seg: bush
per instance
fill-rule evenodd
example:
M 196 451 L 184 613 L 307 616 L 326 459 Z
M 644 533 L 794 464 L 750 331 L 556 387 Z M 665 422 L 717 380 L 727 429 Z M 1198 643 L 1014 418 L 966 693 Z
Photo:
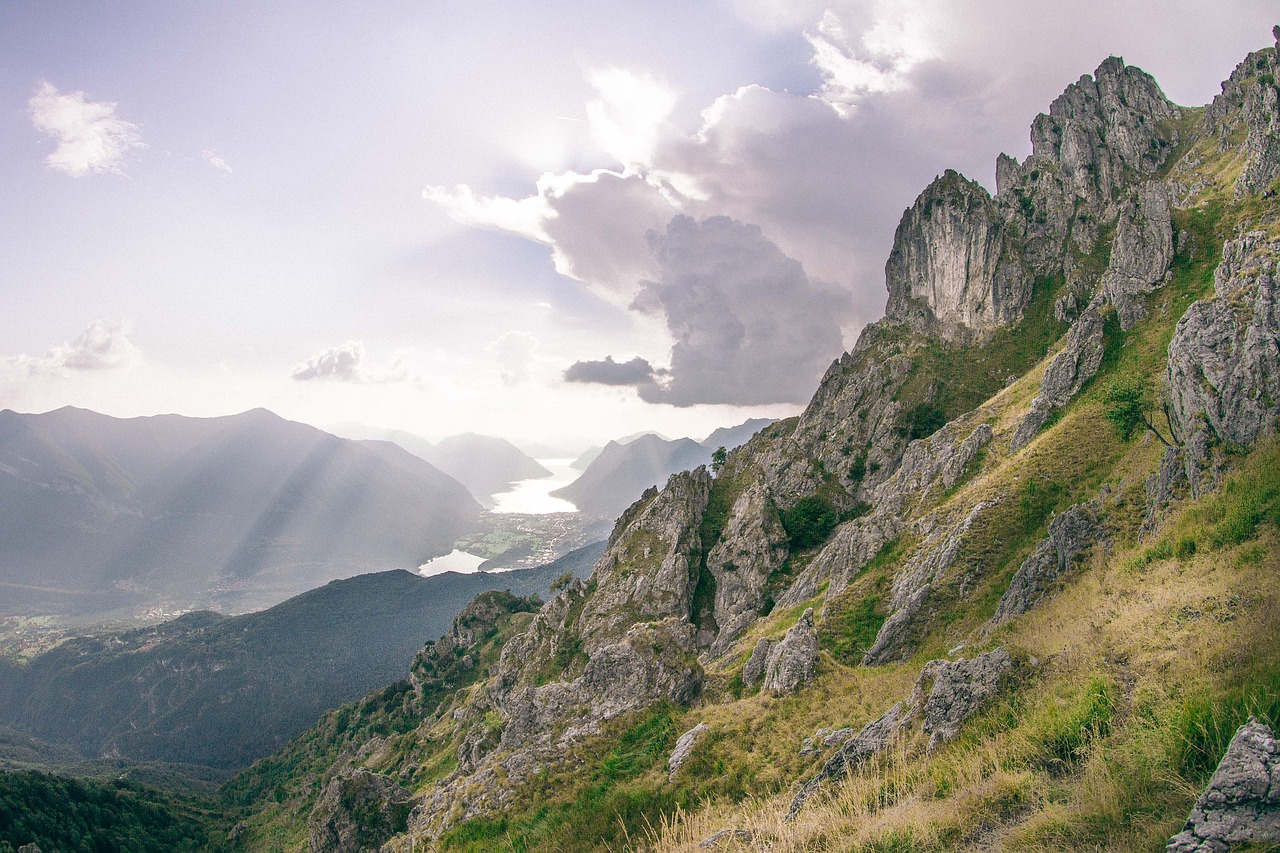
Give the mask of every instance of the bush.
M 840 514 L 830 502 L 819 496 L 813 495 L 801 499 L 792 507 L 781 512 L 781 522 L 788 536 L 792 550 L 802 550 L 815 547 L 822 543 L 841 520 Z

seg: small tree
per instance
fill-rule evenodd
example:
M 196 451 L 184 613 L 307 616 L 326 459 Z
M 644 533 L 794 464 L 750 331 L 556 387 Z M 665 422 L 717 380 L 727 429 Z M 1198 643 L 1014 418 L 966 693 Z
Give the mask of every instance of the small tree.
M 711 458 L 712 472 L 717 474 L 721 470 L 726 463 L 727 459 L 727 451 L 725 447 L 721 446 L 714 451 Z
M 1122 440 L 1128 441 L 1139 426 L 1147 428 L 1164 444 L 1169 447 L 1173 446 L 1160 432 L 1152 421 L 1151 416 L 1155 406 L 1153 395 L 1149 386 L 1132 376 L 1122 376 L 1113 380 L 1103 392 L 1103 416 L 1116 430 Z

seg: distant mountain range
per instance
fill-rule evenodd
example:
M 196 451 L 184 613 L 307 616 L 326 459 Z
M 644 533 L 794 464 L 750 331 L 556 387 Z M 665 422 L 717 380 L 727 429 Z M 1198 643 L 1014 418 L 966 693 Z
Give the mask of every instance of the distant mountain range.
M 504 438 L 468 433 L 447 437 L 434 444 L 420 436 L 400 430 L 381 429 L 348 423 L 329 428 L 336 434 L 353 439 L 390 441 L 431 464 L 463 484 L 477 501 L 488 508 L 493 505 L 492 497 L 509 489 L 513 482 L 552 476 L 552 472 Z
M 0 663 L 0 723 L 49 742 L 69 744 L 85 756 L 175 762 L 221 768 L 245 766 L 288 741 L 330 708 L 401 679 L 423 644 L 444 635 L 456 613 L 478 593 L 496 588 L 547 598 L 550 584 L 565 572 L 585 577 L 603 550 L 603 542 L 587 546 L 543 567 L 501 573 L 443 574 L 425 578 L 403 570 L 367 574 L 332 582 L 261 612 L 234 617 L 199 611 L 156 626 L 107 636 L 72 639 L 21 666 Z
M 396 567 L 412 567 L 449 550 L 457 537 L 474 525 L 481 508 L 462 485 L 428 463 L 390 443 L 356 443 L 258 409 L 227 417 L 192 418 L 175 415 L 122 419 L 69 407 L 42 414 L 0 413 L 0 614 L 89 614 L 156 604 L 177 608 L 212 607 L 233 613 L 264 607 L 335 578 Z
M 708 464 L 715 449 L 722 447 L 732 449 L 744 443 L 755 433 L 775 421 L 768 419 L 751 419 L 737 426 L 718 429 L 700 443 L 688 438 L 667 439 L 656 433 L 643 433 L 611 442 L 594 455 L 589 450 L 573 464 L 580 465 L 585 457 L 591 459 L 578 479 L 550 494 L 573 502 L 583 513 L 606 518 L 616 518 L 649 487 L 663 484 L 671 474 Z

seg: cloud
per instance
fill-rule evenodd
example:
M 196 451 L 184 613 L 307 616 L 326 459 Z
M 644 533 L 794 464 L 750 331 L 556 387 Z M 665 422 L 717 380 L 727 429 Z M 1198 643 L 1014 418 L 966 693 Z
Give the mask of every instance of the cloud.
M 84 92 L 62 93 L 46 81 L 40 84 L 28 103 L 29 115 L 36 129 L 57 142 L 57 147 L 45 160 L 47 168 L 79 177 L 95 171 L 122 174 L 125 157 L 131 150 L 145 147 L 136 125 L 115 115 L 116 103 L 90 101 Z
M 398 351 L 387 365 L 379 367 L 368 364 L 363 343 L 358 341 L 349 341 L 341 345 L 328 348 L 295 368 L 291 374 L 292 378 L 299 381 L 320 380 L 366 384 L 416 381 L 419 377 L 408 368 L 408 350 Z
M 226 174 L 230 174 L 234 171 L 225 160 L 210 149 L 205 149 L 201 152 L 203 158 L 214 168 Z
M 814 30 L 804 33 L 813 50 L 811 63 L 820 70 L 823 78 L 821 97 L 846 116 L 867 94 L 898 91 L 910 85 L 909 72 L 920 63 L 935 56 L 927 30 L 925 9 L 912 2 L 877 3 L 877 15 L 855 44 L 836 11 L 827 9 Z
M 535 337 L 525 332 L 509 331 L 488 345 L 487 349 L 498 362 L 500 379 L 504 385 L 513 386 L 527 382 L 531 377 L 531 368 L 538 342 Z
M 33 376 L 44 375 L 66 375 L 66 371 L 105 371 L 126 368 L 140 360 L 141 352 L 128 338 L 133 324 L 127 319 L 98 319 L 90 323 L 82 334 L 72 341 L 53 347 L 40 357 L 22 354 L 4 359 L 7 365 Z
M 564 372 L 563 377 L 566 382 L 595 383 L 613 386 L 636 386 L 653 384 L 655 377 L 655 369 L 647 360 L 637 356 L 626 362 L 617 362 L 609 355 L 602 361 L 580 361 L 573 364 Z
M 848 294 L 808 277 L 799 263 L 785 255 L 754 226 L 721 216 L 698 221 L 686 216 L 673 217 L 664 233 L 651 232 L 648 239 L 661 271 L 660 279 L 644 283 L 633 304 L 636 311 L 663 316 L 674 341 L 669 369 L 655 370 L 646 360 L 579 362 L 566 371 L 565 380 L 636 386 L 642 400 L 682 407 L 703 404 L 752 405 L 807 402 L 831 359 L 841 351 L 841 322 L 852 311 Z

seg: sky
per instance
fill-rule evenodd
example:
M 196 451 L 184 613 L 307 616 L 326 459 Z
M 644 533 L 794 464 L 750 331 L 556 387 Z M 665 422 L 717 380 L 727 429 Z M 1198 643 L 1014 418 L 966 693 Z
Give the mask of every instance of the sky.
M 5 2 L 0 5 L 0 365 L 0 408 L 39 412 L 71 404 L 123 417 L 171 412 L 208 417 L 260 407 L 316 425 L 356 422 L 414 432 L 433 440 L 465 430 L 574 449 L 643 430 L 701 438 L 718 426 L 799 413 L 827 368 L 885 308 L 883 267 L 900 214 L 936 174 L 953 167 L 993 189 L 996 154 L 1028 155 L 1030 122 L 1068 85 L 1114 54 L 1151 73 L 1175 103 L 1205 105 L 1246 52 L 1268 46 L 1280 14 L 1272 0 L 1019 2 L 728 0 L 717 2 L 202 2 Z

